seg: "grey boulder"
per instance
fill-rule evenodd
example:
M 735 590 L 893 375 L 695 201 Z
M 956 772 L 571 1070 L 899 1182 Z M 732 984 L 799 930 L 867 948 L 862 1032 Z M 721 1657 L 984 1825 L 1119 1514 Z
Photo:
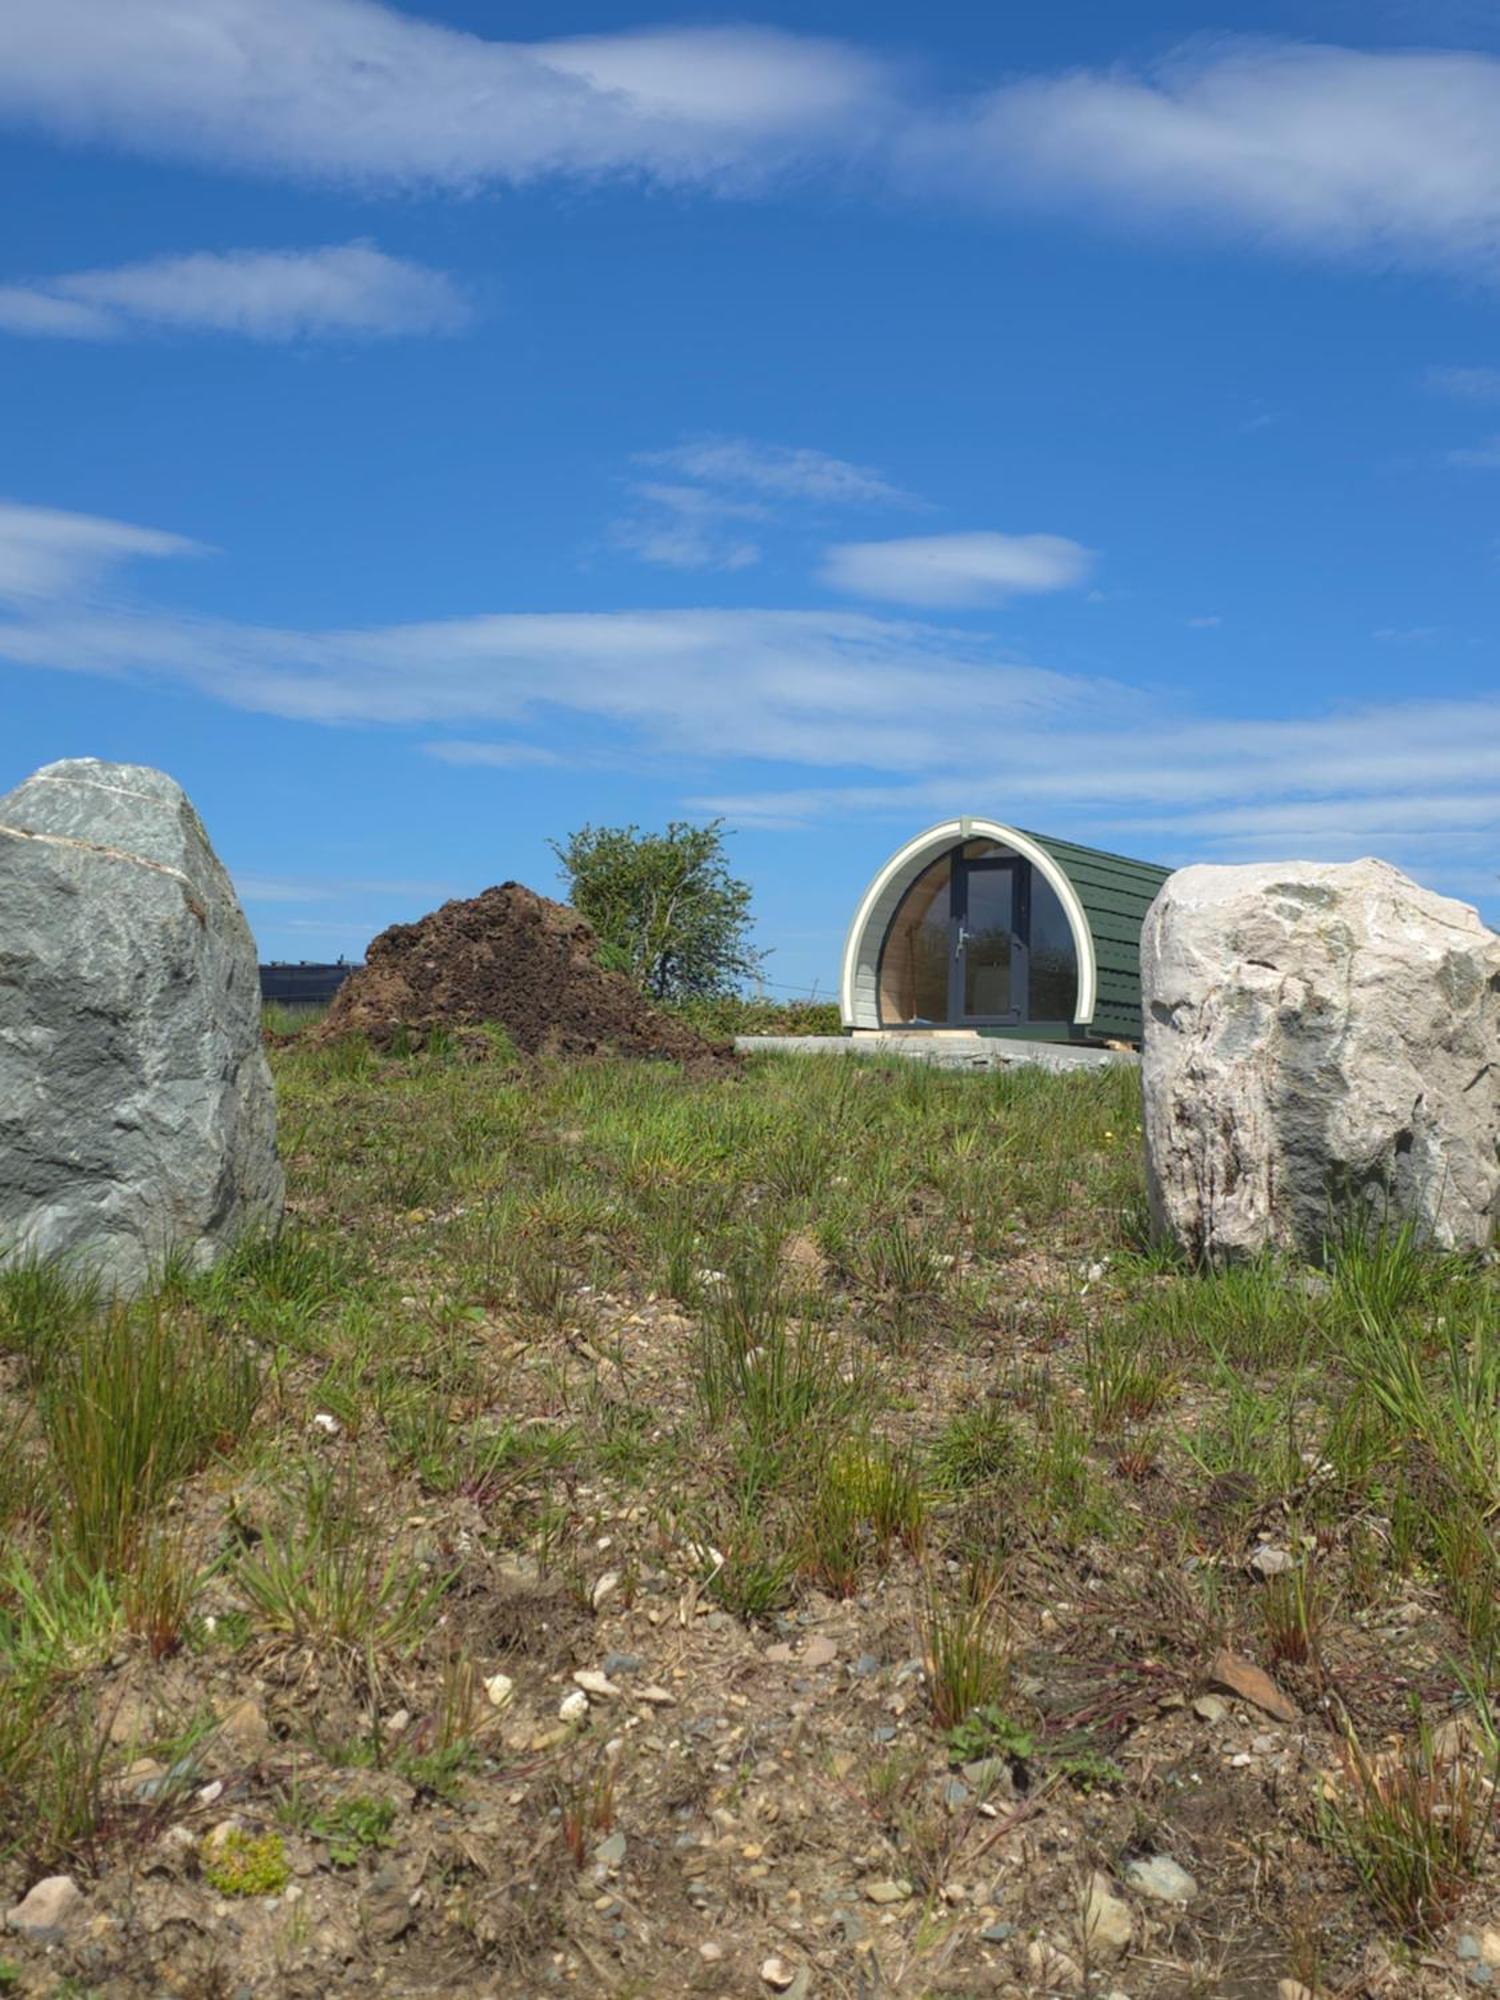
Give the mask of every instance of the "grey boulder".
M 145 767 L 73 758 L 44 767 L 0 801 L 0 1257 L 57 1257 L 121 1295 L 137 1290 L 173 1255 L 202 1270 L 246 1231 L 273 1228 L 283 1212 L 283 1177 L 276 1153 L 273 1085 L 261 1046 L 257 953 L 232 885 L 185 793 L 170 777 Z
M 1471 908 L 1424 890 L 1383 861 L 1188 867 L 1167 880 L 1147 916 L 1142 936 L 1144 1127 L 1150 1200 L 1156 1225 L 1190 1254 L 1218 1265 L 1273 1250 L 1315 1259 L 1342 1229 L 1409 1224 L 1421 1239 L 1448 1248 L 1477 1249 L 1489 1244 L 1500 1206 L 1500 942 Z

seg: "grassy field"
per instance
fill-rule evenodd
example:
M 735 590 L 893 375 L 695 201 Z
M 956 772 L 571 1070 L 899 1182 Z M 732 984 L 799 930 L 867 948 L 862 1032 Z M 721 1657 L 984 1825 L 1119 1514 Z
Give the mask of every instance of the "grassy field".
M 461 1993 L 1204 1996 L 1450 1994 L 1487 1983 L 1500 1905 L 1490 1841 L 1496 1742 L 1487 1699 L 1500 1631 L 1500 1333 L 1494 1272 L 1386 1243 L 1348 1247 L 1324 1270 L 1191 1274 L 1146 1241 L 1135 1073 L 945 1075 L 908 1064 L 761 1058 L 715 1080 L 652 1065 L 521 1066 L 442 1050 L 399 1060 L 290 1037 L 274 1049 L 291 1208 L 281 1237 L 112 1310 L 42 1268 L 0 1275 L 0 1885 L 7 1907 L 42 1875 L 71 1872 L 85 1901 L 60 1936 L 0 1942 L 0 1990 L 57 1994 Z

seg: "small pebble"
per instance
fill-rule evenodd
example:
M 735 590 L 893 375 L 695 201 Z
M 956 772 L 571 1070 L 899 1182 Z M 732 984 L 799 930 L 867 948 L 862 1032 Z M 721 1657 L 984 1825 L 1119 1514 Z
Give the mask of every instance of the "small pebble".
M 1154 1856 L 1133 1860 L 1124 1869 L 1124 1878 L 1127 1885 L 1141 1893 L 1163 1902 L 1186 1903 L 1197 1895 L 1197 1884 L 1193 1877 L 1169 1856 Z
M 1249 1566 L 1255 1573 L 1263 1578 L 1268 1578 L 1286 1573 L 1295 1568 L 1295 1557 L 1287 1550 L 1272 1546 L 1262 1546 L 1251 1556 Z
M 890 1905 L 908 1900 L 912 1894 L 912 1885 L 909 1881 L 883 1878 L 865 1885 L 863 1892 L 866 1900 L 878 1905 Z
M 574 1673 L 573 1680 L 586 1694 L 602 1700 L 618 1698 L 621 1692 L 619 1687 L 600 1671 L 584 1669 Z

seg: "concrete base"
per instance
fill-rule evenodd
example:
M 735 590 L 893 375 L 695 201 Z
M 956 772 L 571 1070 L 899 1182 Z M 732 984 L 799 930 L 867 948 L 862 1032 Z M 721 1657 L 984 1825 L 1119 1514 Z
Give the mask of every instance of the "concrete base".
M 739 1052 L 814 1055 L 896 1056 L 954 1070 L 994 1070 L 1015 1067 L 1040 1067 L 1057 1073 L 1139 1063 L 1133 1051 L 983 1037 L 958 1030 L 930 1034 L 909 1032 L 886 1034 L 865 1031 L 853 1036 L 738 1036 L 734 1045 Z

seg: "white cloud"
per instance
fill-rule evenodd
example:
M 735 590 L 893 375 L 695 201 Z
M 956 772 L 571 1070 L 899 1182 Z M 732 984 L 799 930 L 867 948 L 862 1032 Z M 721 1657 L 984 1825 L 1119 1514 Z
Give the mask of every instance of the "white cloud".
M 759 562 L 761 544 L 743 529 L 743 523 L 769 524 L 784 516 L 789 508 L 882 505 L 920 505 L 872 468 L 845 461 L 818 449 L 759 443 L 743 438 L 709 436 L 690 439 L 666 449 L 635 454 L 636 465 L 674 476 L 631 482 L 632 510 L 610 526 L 612 544 L 655 565 L 684 570 L 740 570 Z
M 900 151 L 910 185 L 999 202 L 1058 200 L 1125 219 L 1207 225 L 1248 241 L 1370 261 L 1500 272 L 1500 60 L 1465 51 L 1365 51 L 1315 44 L 1202 37 L 1138 74 L 1124 67 L 1019 80 L 981 96 L 961 115 L 940 106 L 907 132 Z
M 1214 614 L 1189 617 L 1185 622 L 1189 629 L 1203 630 L 1216 629 L 1222 626 L 1223 621 L 1221 615 Z
M 1466 401 L 1486 403 L 1500 402 L 1500 369 L 1484 366 L 1435 366 L 1428 369 L 1424 378 L 1425 385 L 1436 392 Z
M 1446 463 L 1461 468 L 1488 470 L 1500 469 L 1500 433 L 1477 445 L 1452 449 L 1445 454 Z
M 1236 843 L 1247 837 L 1260 841 L 1308 842 L 1323 850 L 1331 843 L 1349 851 L 1364 852 L 1371 841 L 1391 842 L 1414 834 L 1424 836 L 1437 832 L 1447 837 L 1460 828 L 1491 836 L 1500 831 L 1500 790 L 1492 787 L 1472 794 L 1418 792 L 1394 796 L 1257 802 L 1165 818 L 1136 820 L 1138 826 L 1158 832 L 1189 832 L 1218 844 Z
M 469 310 L 459 290 L 444 273 L 383 253 L 365 241 L 304 251 L 234 251 L 166 256 L 113 268 L 89 270 L 0 287 L 0 328 L 11 333 L 108 340 L 155 329 L 211 331 L 273 342 L 341 335 L 371 337 L 451 332 L 464 324 Z
M 23 335 L 92 340 L 113 338 L 122 325 L 113 315 L 93 305 L 53 293 L 38 285 L 0 285 L 0 331 Z
M 564 760 L 558 753 L 543 746 L 517 741 L 497 742 L 493 741 L 439 740 L 425 743 L 422 747 L 429 756 L 455 766 L 498 768 L 545 767 L 560 765 Z
M 1224 840 L 1261 840 L 1260 852 L 1285 854 L 1293 832 L 1315 830 L 1321 843 L 1371 843 L 1381 830 L 1401 839 L 1439 834 L 1450 850 L 1476 840 L 1494 848 L 1500 787 L 1500 700 L 1414 701 L 1277 720 L 1187 718 L 1130 690 L 1116 690 L 1051 717 L 1022 718 L 1009 731 L 987 726 L 966 738 L 958 754 L 925 769 L 910 763 L 900 781 L 852 788 L 839 785 L 696 797 L 691 803 L 708 810 L 810 823 L 858 812 L 910 818 L 977 809 L 976 800 L 1013 822 L 1065 812 L 1079 833 L 1091 820 L 1165 841 L 1190 839 L 1197 850 Z
M 12 508 L 0 515 L 0 561 L 21 542 L 4 534 L 5 515 L 26 515 L 34 547 L 64 551 L 47 577 L 33 560 L 20 609 L 0 621 L 0 659 L 21 666 L 165 685 L 234 707 L 318 724 L 403 725 L 430 732 L 427 754 L 480 772 L 563 762 L 584 729 L 610 759 L 725 774 L 761 762 L 801 767 L 806 783 L 767 789 L 708 788 L 690 803 L 768 827 L 875 818 L 910 827 L 948 813 L 976 810 L 1163 857 L 1381 853 L 1440 880 L 1490 868 L 1500 836 L 1500 698 L 1390 703 L 1282 719 L 1193 715 L 1177 698 L 1045 669 L 1010 658 L 990 637 L 934 623 L 853 611 L 699 610 L 486 615 L 352 630 L 304 631 L 196 618 L 78 595 L 110 560 L 191 551 L 186 539 L 84 517 Z M 438 731 L 490 728 L 494 738 L 443 736 Z
M 921 74 L 846 42 L 751 26 L 677 26 L 535 42 L 496 41 L 369 0 L 16 0 L 0 10 L 0 115 L 75 139 L 274 175 L 391 190 L 617 176 L 741 196 L 792 170 L 946 202 L 1062 204 L 1094 217 L 1206 226 L 1242 240 L 1320 255 L 1496 274 L 1500 237 L 1500 59 L 1466 50 L 1368 50 L 1265 39 L 1199 36 L 1152 65 L 1033 75 L 958 97 L 937 95 Z
M 545 175 L 638 175 L 666 185 L 752 186 L 773 168 L 836 149 L 857 150 L 885 118 L 886 71 L 876 59 L 839 43 L 751 27 L 686 27 L 528 43 L 492 40 L 366 0 L 55 0 L 37 3 L 0 8 L 0 109 L 81 140 L 103 139 L 151 154 L 233 164 L 277 176 L 405 186 L 519 183 Z
M 741 438 L 703 436 L 660 451 L 638 454 L 638 463 L 667 470 L 710 486 L 747 489 L 778 498 L 835 504 L 917 504 L 875 469 L 851 463 L 816 449 L 762 444 Z
M 1085 577 L 1091 561 L 1090 552 L 1067 538 L 1046 534 L 1014 536 L 995 532 L 970 532 L 836 545 L 825 552 L 822 581 L 847 594 L 913 605 L 959 607 L 995 604 L 1014 594 L 1048 592 L 1074 585 Z
M 482 615 L 420 624 L 322 632 L 288 630 L 160 613 L 122 604 L 57 602 L 0 625 L 0 657 L 22 666 L 135 677 L 188 687 L 241 708 L 326 723 L 506 724 L 587 716 L 653 748 L 717 757 L 803 758 L 817 744 L 822 762 L 902 766 L 945 757 L 955 728 L 982 728 L 1087 702 L 1096 685 L 1008 660 L 991 644 L 951 631 L 849 611 L 700 610 Z M 165 553 L 156 536 L 126 529 L 118 552 Z M 490 754 L 467 747 L 443 751 L 450 761 Z
M 107 672 L 183 686 L 241 708 L 309 721 L 358 724 L 547 724 L 566 732 L 580 716 L 608 725 L 644 747 L 694 756 L 776 758 L 906 768 L 945 760 L 956 732 L 996 730 L 1030 712 L 1048 713 L 1089 700 L 1091 684 L 1007 660 L 993 646 L 953 633 L 857 613 L 704 609 L 602 613 L 501 614 L 335 632 L 300 632 L 105 608 L 57 610 L 0 627 L 0 660 L 79 673 Z
M 725 524 L 768 521 L 771 511 L 760 503 L 732 498 L 700 487 L 648 480 L 630 485 L 634 509 L 611 526 L 610 537 L 614 545 L 658 565 L 684 570 L 739 570 L 757 563 L 761 552 L 757 542 Z
M 171 557 L 202 553 L 202 545 L 180 536 L 98 517 L 0 500 L 0 601 L 21 605 L 85 592 L 114 566 L 136 557 Z
M 439 881 L 375 879 L 287 878 L 262 876 L 254 872 L 231 871 L 235 887 L 242 902 L 259 906 L 314 903 L 361 895 L 410 898 L 441 897 L 453 893 L 452 885 Z

